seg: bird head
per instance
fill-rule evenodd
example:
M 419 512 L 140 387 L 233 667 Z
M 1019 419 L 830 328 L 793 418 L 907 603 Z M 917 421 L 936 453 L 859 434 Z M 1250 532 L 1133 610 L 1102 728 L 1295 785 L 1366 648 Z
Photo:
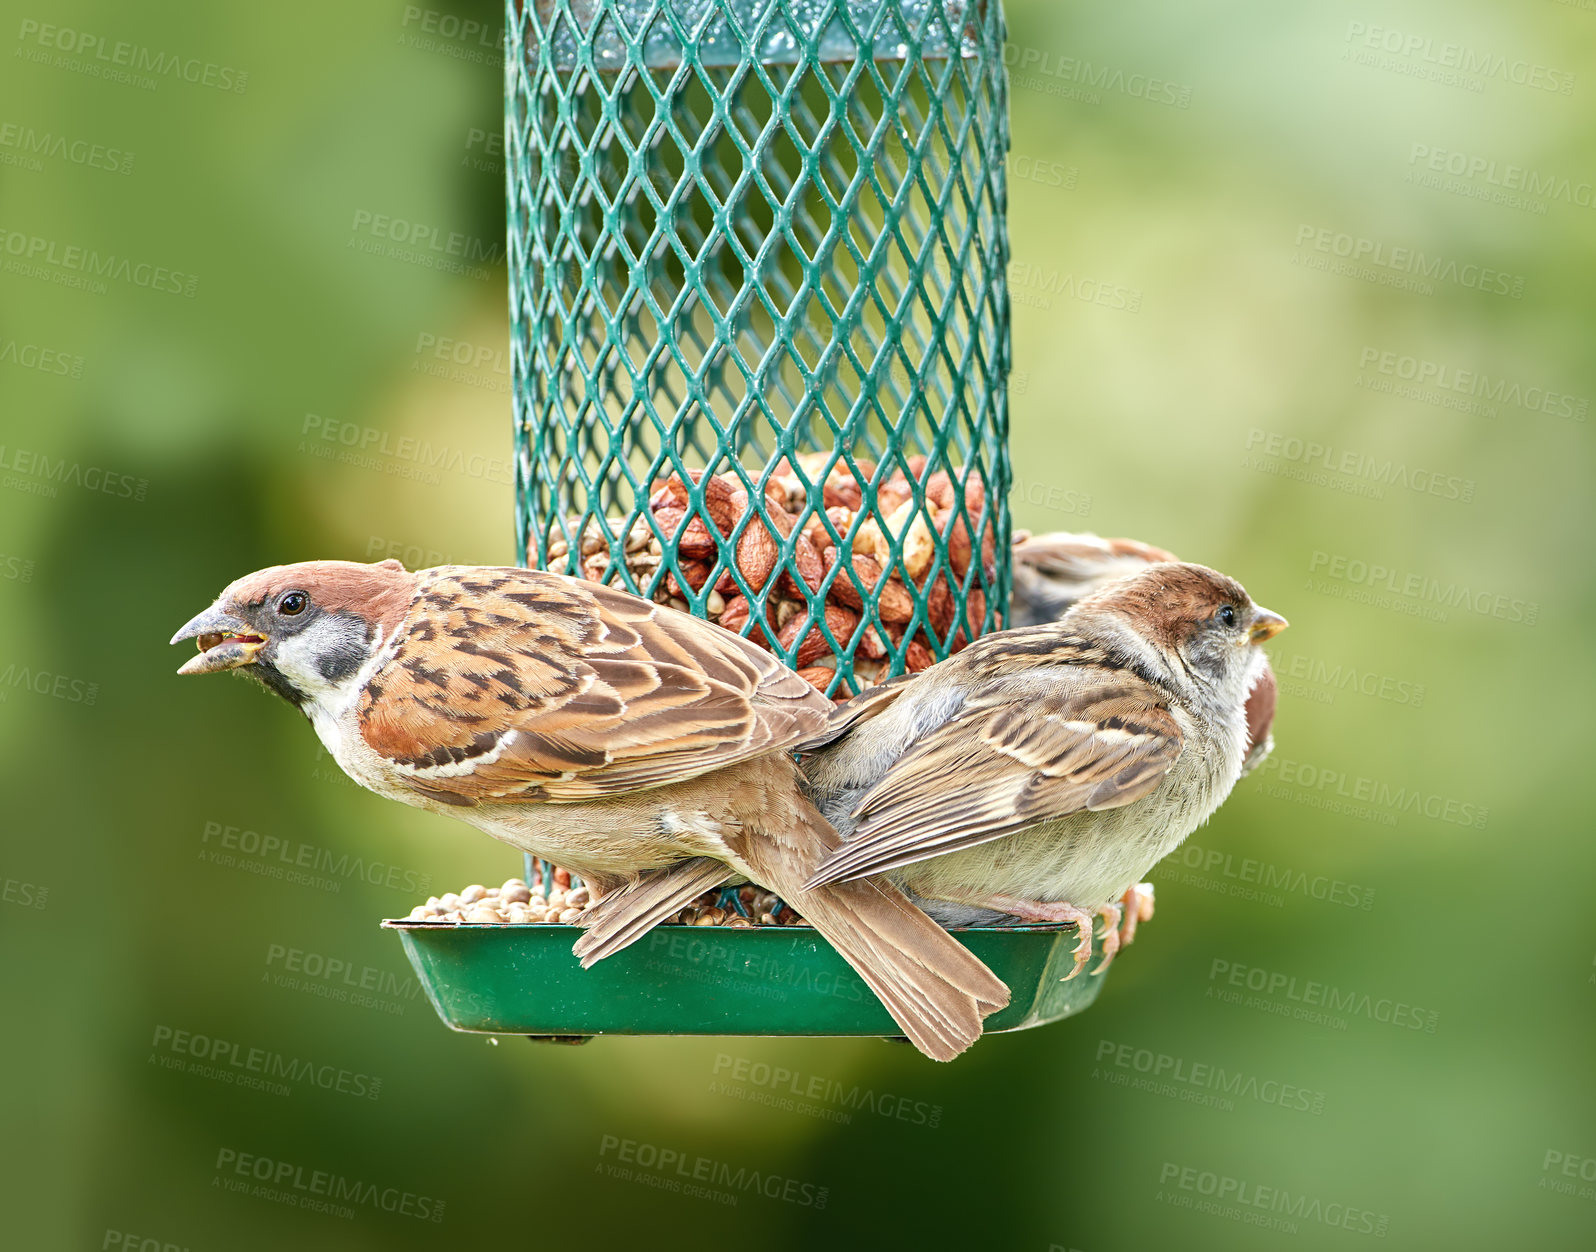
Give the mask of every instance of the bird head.
M 414 595 L 415 577 L 396 560 L 372 564 L 320 560 L 272 567 L 247 575 L 230 584 L 211 606 L 184 625 L 172 638 L 172 644 L 194 638 L 200 651 L 177 671 L 189 675 L 234 670 L 258 680 L 300 708 L 342 692 L 387 637 L 391 639 Z
M 1283 616 L 1255 604 L 1239 582 L 1215 570 L 1195 564 L 1168 562 L 1149 565 L 1139 572 L 1106 585 L 1077 603 L 1063 621 L 1092 619 L 1124 637 L 1127 632 L 1139 639 L 1171 675 L 1183 675 L 1224 701 L 1245 699 L 1268 665 L 1260 645 L 1288 626 Z

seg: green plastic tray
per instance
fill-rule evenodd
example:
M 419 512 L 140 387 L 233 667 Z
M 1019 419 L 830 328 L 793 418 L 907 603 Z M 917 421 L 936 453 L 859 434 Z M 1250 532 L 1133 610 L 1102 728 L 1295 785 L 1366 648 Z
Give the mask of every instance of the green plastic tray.
M 857 974 L 809 927 L 728 928 L 661 925 L 630 947 L 583 971 L 571 949 L 579 930 L 569 925 L 441 923 L 386 919 L 382 927 L 397 930 L 422 986 L 445 1024 L 459 1031 L 567 1038 L 602 1035 L 898 1036 L 902 1033 Z M 1066 982 L 1077 940 L 1073 924 L 959 929 L 951 933 L 1012 989 L 1011 1005 L 986 1019 L 987 1032 L 1020 1030 L 1066 1017 L 1086 1009 L 1098 995 L 1104 977 L 1090 973 L 1101 959 L 1101 937 L 1096 938 L 1093 960 L 1079 976 Z

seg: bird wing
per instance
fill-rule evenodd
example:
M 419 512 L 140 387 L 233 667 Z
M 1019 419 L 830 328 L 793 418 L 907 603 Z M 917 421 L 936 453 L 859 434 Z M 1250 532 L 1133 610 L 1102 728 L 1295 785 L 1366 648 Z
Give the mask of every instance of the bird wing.
M 806 754 L 815 752 L 839 740 L 858 726 L 882 713 L 904 693 L 908 685 L 917 678 L 917 673 L 908 673 L 891 678 L 882 684 L 870 688 L 834 707 L 823 728 L 796 745 L 796 751 Z
M 1147 795 L 1157 787 L 1182 751 L 1183 735 L 1166 702 L 1151 684 L 1118 672 L 1086 677 L 1078 667 L 1065 667 L 1067 678 L 1017 697 L 1011 687 L 974 694 L 954 717 L 920 738 L 859 801 L 854 834 L 820 866 L 809 885 L 858 878 L 971 847 L 1075 812 L 1121 807 Z
M 587 800 L 680 781 L 790 745 L 821 728 L 832 707 L 828 700 L 771 654 L 711 623 L 616 590 L 559 575 L 515 568 L 441 567 L 426 574 L 397 637 L 396 651 L 368 683 L 357 710 L 362 737 L 414 790 L 445 803 Z

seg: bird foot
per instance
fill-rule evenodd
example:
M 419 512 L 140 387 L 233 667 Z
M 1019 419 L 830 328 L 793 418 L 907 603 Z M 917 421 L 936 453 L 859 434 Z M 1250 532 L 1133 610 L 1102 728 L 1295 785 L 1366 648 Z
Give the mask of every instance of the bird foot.
M 1138 924 L 1150 920 L 1154 916 L 1155 906 L 1154 885 L 1146 882 L 1130 887 L 1120 901 L 1123 911 L 1123 923 L 1119 937 L 1119 947 L 1128 946 L 1134 939 Z
M 1068 981 L 1079 974 L 1091 958 L 1095 920 L 1100 916 L 1104 918 L 1103 959 L 1093 974 L 1101 974 L 1112 961 L 1121 946 L 1120 928 L 1122 911 L 1119 904 L 1106 904 L 1094 910 L 1082 909 L 1066 902 L 1036 901 L 1003 896 L 994 896 L 982 902 L 986 906 L 1031 921 L 1074 923 L 1077 927 L 1079 939 L 1074 951 L 1074 968 L 1062 981 Z

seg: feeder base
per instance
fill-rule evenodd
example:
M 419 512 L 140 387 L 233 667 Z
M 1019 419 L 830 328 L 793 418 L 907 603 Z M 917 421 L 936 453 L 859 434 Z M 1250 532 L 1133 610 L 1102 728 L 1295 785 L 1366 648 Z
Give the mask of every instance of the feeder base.
M 815 930 L 802 926 L 746 929 L 661 925 L 630 947 L 584 971 L 570 950 L 580 930 L 568 925 L 482 925 L 420 922 L 404 919 L 383 921 L 383 927 L 396 930 L 428 998 L 446 1025 L 458 1031 L 523 1035 L 572 1042 L 598 1035 L 898 1036 L 901 1031 L 867 986 Z M 1080 1013 L 1096 999 L 1104 977 L 1090 972 L 1103 957 L 1100 935 L 1088 971 L 1066 981 L 1074 966 L 1074 925 L 958 928 L 951 933 L 1012 989 L 1009 1006 L 985 1019 L 987 1033 L 1024 1029 Z

